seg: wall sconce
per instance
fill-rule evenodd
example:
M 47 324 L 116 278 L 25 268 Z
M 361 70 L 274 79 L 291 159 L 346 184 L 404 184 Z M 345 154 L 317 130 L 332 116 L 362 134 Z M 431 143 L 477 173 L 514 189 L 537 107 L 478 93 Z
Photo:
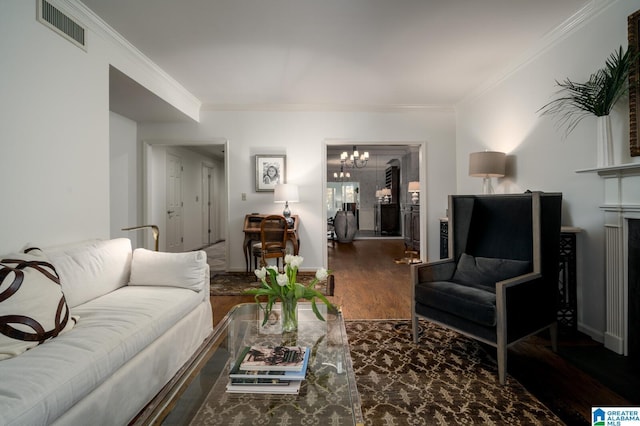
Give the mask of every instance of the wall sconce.
M 408 192 L 412 194 L 412 196 L 411 200 L 413 204 L 417 204 L 419 199 L 418 193 L 420 192 L 420 182 L 418 181 L 410 181 L 408 187 Z
M 493 193 L 490 178 L 493 177 L 504 177 L 505 173 L 506 154 L 501 152 L 489 151 L 482 152 L 471 153 L 469 159 L 469 176 L 483 178 L 483 194 L 488 194 Z
M 283 213 L 289 227 L 293 227 L 293 220 L 291 217 L 291 212 L 288 205 L 289 202 L 298 202 L 299 200 L 298 189 L 297 185 L 291 184 L 277 184 L 274 188 L 274 203 L 285 203 L 285 207 Z

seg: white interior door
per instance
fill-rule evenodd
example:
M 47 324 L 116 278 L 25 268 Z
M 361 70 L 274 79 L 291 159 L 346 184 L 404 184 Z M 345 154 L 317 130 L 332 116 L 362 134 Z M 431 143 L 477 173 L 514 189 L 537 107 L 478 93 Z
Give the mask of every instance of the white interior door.
M 182 200 L 181 182 L 182 172 L 182 165 L 181 158 L 172 154 L 167 153 L 166 174 L 167 178 L 166 191 L 166 219 L 167 239 L 166 250 L 169 252 L 181 252 L 183 251 Z

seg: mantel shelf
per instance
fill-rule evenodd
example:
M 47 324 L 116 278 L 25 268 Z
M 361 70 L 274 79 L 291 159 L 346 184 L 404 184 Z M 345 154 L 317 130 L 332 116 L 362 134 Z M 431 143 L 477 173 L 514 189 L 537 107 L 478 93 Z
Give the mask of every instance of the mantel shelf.
M 597 173 L 601 176 L 606 175 L 614 175 L 619 173 L 628 172 L 640 172 L 640 163 L 627 163 L 625 164 L 619 164 L 610 166 L 600 167 L 585 169 L 576 170 L 575 173 Z

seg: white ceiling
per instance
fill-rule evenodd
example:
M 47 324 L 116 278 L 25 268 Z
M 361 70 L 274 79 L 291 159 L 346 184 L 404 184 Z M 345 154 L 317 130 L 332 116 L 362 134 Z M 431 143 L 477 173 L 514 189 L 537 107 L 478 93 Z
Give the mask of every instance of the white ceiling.
M 204 108 L 307 107 L 336 109 L 441 106 L 453 106 L 479 86 L 504 72 L 552 31 L 590 2 L 586 0 L 183 0 L 82 0 L 88 7 L 201 101 Z M 135 91 L 112 88 L 112 103 L 118 103 L 114 96 L 131 96 Z M 147 95 L 147 101 L 159 101 L 157 97 Z M 155 121 L 154 117 L 141 117 L 141 121 Z M 160 114 L 156 120 L 167 120 Z

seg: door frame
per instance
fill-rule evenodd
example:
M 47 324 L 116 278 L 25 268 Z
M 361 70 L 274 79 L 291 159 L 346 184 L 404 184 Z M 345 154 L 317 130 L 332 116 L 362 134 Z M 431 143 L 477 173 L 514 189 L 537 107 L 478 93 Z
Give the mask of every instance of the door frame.
M 171 212 L 170 208 L 176 209 L 178 216 L 177 231 L 178 235 L 174 235 L 175 238 L 179 237 L 179 241 L 175 241 L 175 246 L 169 244 L 170 242 L 168 238 L 165 239 L 165 250 L 173 252 L 182 252 L 184 249 L 184 233 L 183 210 L 184 205 L 182 192 L 183 166 L 182 157 L 170 152 L 166 152 L 165 163 L 165 186 L 164 190 L 165 194 L 165 208 L 166 214 L 164 218 L 165 237 L 170 235 L 169 230 L 170 226 L 168 226 L 171 219 Z M 177 206 L 170 206 L 171 201 L 169 196 L 171 192 L 171 162 L 175 162 L 179 168 L 178 172 L 179 176 L 178 200 L 173 200 L 180 204 Z
M 229 168 L 228 139 L 224 138 L 212 138 L 208 139 L 146 139 L 141 141 L 142 146 L 141 189 L 140 223 L 147 224 L 159 223 L 159 217 L 154 217 L 153 206 L 154 200 L 153 192 L 155 176 L 157 171 L 153 169 L 152 162 L 153 148 L 161 146 L 168 147 L 202 146 L 213 145 L 224 145 L 225 182 L 226 202 L 226 217 L 229 217 Z M 154 245 L 153 238 L 151 233 L 147 233 L 143 238 L 145 248 L 153 249 Z M 163 230 L 161 230 L 160 237 L 160 250 L 167 249 L 163 239 Z M 229 236 L 228 226 L 225 232 L 225 239 L 228 240 Z M 226 258 L 228 263 L 229 256 L 227 244 L 226 251 L 227 249 Z
M 375 141 L 344 139 L 334 139 L 328 138 L 323 141 L 322 148 L 322 194 L 323 206 L 326 199 L 328 162 L 327 156 L 328 146 L 378 145 L 382 146 L 399 145 L 403 145 L 418 146 L 419 170 L 419 178 L 421 189 L 419 200 L 420 212 L 420 223 L 428 223 L 427 200 L 427 152 L 428 142 L 424 140 L 416 141 L 397 140 Z M 428 226 L 420 226 L 420 251 L 422 259 L 428 259 Z M 328 251 L 329 249 L 328 244 L 326 249 L 322 251 L 323 260 L 323 265 L 328 265 Z M 323 223 L 327 223 L 327 213 L 326 208 L 322 208 L 322 217 Z M 325 229 L 321 228 L 323 233 L 322 238 L 326 240 Z
M 202 216 L 203 228 L 208 222 L 209 231 L 203 234 L 203 245 L 213 244 L 222 239 L 220 229 L 222 228 L 220 206 L 218 202 L 212 202 L 220 196 L 219 186 L 218 167 L 216 164 L 204 161 L 201 165 L 202 195 Z M 209 206 L 205 205 L 205 201 L 209 201 Z M 206 170 L 208 175 L 205 179 L 205 172 Z M 208 193 L 205 195 L 205 189 L 208 189 Z

